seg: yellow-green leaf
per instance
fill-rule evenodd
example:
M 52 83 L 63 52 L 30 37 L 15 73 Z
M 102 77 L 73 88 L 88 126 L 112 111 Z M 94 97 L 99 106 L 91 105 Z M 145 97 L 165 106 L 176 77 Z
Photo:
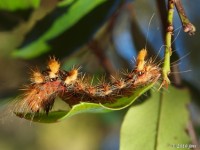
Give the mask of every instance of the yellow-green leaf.
M 23 9 L 33 8 L 37 8 L 39 6 L 40 2 L 40 0 L 1 0 L 0 3 L 0 10 L 6 10 L 13 11 Z
M 181 146 L 177 144 L 190 144 L 190 136 L 186 133 L 187 125 L 189 120 L 189 116 L 187 108 L 188 103 L 190 98 L 187 90 L 179 90 L 173 87 L 169 87 L 168 91 L 162 91 L 162 94 L 156 91 L 152 92 L 152 97 L 140 105 L 135 106 L 130 109 L 127 114 L 122 125 L 121 132 L 120 146 L 120 150 L 128 150 L 132 149 L 137 150 L 163 150 L 176 149 L 176 147 Z M 187 149 L 186 147 L 181 149 Z

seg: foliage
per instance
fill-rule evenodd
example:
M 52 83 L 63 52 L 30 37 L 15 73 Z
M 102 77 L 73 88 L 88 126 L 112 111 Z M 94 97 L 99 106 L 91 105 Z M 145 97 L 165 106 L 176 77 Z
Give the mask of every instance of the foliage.
M 165 92 L 164 94 L 156 92 L 152 92 L 151 98 L 147 100 L 142 104 L 138 106 L 134 106 L 129 109 L 122 125 L 121 132 L 121 138 L 120 149 L 125 150 L 133 149 L 154 150 L 154 149 L 161 150 L 167 150 L 171 148 L 175 148 L 175 146 L 181 143 L 190 144 L 191 140 L 186 131 L 187 131 L 186 123 L 189 121 L 189 115 L 187 110 L 187 106 L 190 98 L 187 90 L 178 90 L 173 87 L 169 87 L 169 92 Z
M 28 0 L 30 1 L 24 0 L 14 0 L 16 1 L 10 0 L 6 0 L 8 1 L 0 1 L 0 8 L 1 10 L 5 10 L 14 11 L 18 10 L 22 9 L 20 10 L 31 8 L 38 8 L 40 3 L 40 0 Z
M 128 2 L 121 0 L 97 0 L 92 2 L 89 0 L 62 0 L 64 1 L 54 2 L 50 9 L 40 16 L 39 14 L 36 18 L 30 18 L 31 22 L 21 22 L 17 28 L 21 26 L 28 26 L 22 34 L 23 40 L 16 43 L 13 49 L 9 52 L 9 58 L 14 60 L 19 59 L 30 63 L 35 61 L 39 64 L 51 54 L 66 62 L 64 68 L 70 68 L 69 64 L 82 64 L 86 71 L 97 71 L 101 73 L 106 71 L 107 74 L 111 74 L 122 64 L 122 68 L 130 68 L 126 60 L 117 53 L 119 48 L 115 42 L 118 37 L 114 34 L 116 26 L 121 23 L 116 21 L 120 18 L 127 18 L 126 13 L 129 13 L 130 20 L 132 26 L 139 29 L 135 35 L 136 31 L 127 30 L 131 35 L 139 38 L 132 38 L 139 41 L 128 41 L 130 43 L 139 42 L 145 38 L 136 20 L 132 15 L 133 3 Z M 105 113 L 125 109 L 129 109 L 124 118 L 121 128 L 120 139 L 120 150 L 140 149 L 147 150 L 153 149 L 162 150 L 174 148 L 179 144 L 184 144 L 189 145 L 194 141 L 191 141 L 192 137 L 185 131 L 192 130 L 187 126 L 190 119 L 187 106 L 190 101 L 190 93 L 185 89 L 179 89 L 170 85 L 167 89 L 154 90 L 156 83 L 152 83 L 140 88 L 136 89 L 130 97 L 125 97 L 117 99 L 114 103 L 99 104 L 83 102 L 74 106 L 68 110 L 57 110 L 49 112 L 49 114 L 43 113 L 22 113 L 15 112 L 17 116 L 36 122 L 45 123 L 50 123 L 59 122 L 78 114 L 87 113 Z M 0 2 L 0 10 L 11 12 L 24 11 L 31 8 L 33 10 L 32 14 L 36 13 L 40 14 L 47 4 L 43 6 L 39 0 L 16 0 L 15 2 L 11 0 L 5 2 Z M 158 84 L 168 85 L 168 74 L 170 70 L 170 64 L 171 48 L 175 49 L 171 31 L 167 31 L 165 40 L 166 50 L 163 68 L 163 82 Z M 166 22 L 172 25 L 173 21 L 173 10 L 170 10 Z M 140 104 L 137 104 L 138 100 L 144 94 L 148 91 L 151 95 L 144 98 Z M 187 23 L 191 25 L 190 33 L 194 33 L 195 28 L 186 17 Z M 157 53 L 153 50 L 149 50 L 150 54 Z M 16 29 L 17 37 L 21 30 Z M 4 100 L 11 96 L 4 96 Z M 122 46 L 126 41 L 127 40 L 121 42 Z M 173 59 L 177 54 L 171 56 Z M 165 14 L 161 10 L 159 13 Z M 88 54 L 89 49 L 92 54 Z M 123 30 L 120 35 L 123 36 Z

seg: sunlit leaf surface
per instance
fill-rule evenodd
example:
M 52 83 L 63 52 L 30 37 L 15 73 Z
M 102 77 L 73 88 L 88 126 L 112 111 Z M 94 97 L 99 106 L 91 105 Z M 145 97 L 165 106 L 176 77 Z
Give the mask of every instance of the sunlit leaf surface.
M 126 116 L 122 125 L 121 132 L 120 149 L 123 150 L 137 149 L 148 150 L 163 150 L 176 149 L 177 144 L 188 144 L 191 142 L 189 136 L 186 132 L 187 126 L 189 119 L 189 115 L 187 109 L 187 105 L 189 101 L 189 94 L 187 90 L 180 90 L 170 87 L 167 91 L 163 91 L 163 93 L 156 92 L 152 92 L 152 97 L 140 105 L 132 107 L 128 112 Z

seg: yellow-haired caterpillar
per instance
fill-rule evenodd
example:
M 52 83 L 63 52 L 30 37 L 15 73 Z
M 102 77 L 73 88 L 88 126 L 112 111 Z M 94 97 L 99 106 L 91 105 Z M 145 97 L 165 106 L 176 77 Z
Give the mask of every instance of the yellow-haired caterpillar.
M 131 96 L 135 90 L 148 84 L 157 82 L 161 76 L 161 70 L 159 65 L 155 64 L 152 59 L 147 60 L 146 57 L 147 53 L 146 49 L 142 49 L 139 53 L 136 60 L 136 65 L 133 70 L 125 74 L 123 74 L 121 78 L 113 78 L 112 81 L 100 83 L 96 85 L 91 85 L 89 81 L 84 79 L 81 75 L 78 68 L 74 68 L 68 71 L 64 70 L 60 68 L 60 63 L 53 56 L 48 62 L 47 69 L 43 71 L 39 71 L 38 69 L 34 70 L 31 77 L 31 83 L 25 88 L 25 92 L 20 98 L 20 107 L 26 107 L 27 112 L 31 112 L 35 113 L 43 111 L 47 113 L 52 109 L 56 97 L 59 97 L 71 107 L 82 102 L 97 103 L 105 104 L 106 103 L 115 103 L 116 99 L 126 96 Z

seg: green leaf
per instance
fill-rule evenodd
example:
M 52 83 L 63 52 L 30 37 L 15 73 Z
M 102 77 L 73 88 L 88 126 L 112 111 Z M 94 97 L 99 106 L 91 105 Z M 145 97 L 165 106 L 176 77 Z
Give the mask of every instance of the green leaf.
M 120 150 L 128 150 L 133 149 L 138 150 L 142 149 L 143 150 L 162 150 L 177 149 L 176 146 L 180 146 L 178 144 L 190 144 L 190 139 L 186 131 L 186 127 L 189 120 L 189 116 L 188 111 L 186 107 L 189 101 L 189 94 L 187 90 L 179 90 L 169 86 L 169 91 L 164 91 L 163 93 L 153 92 L 151 98 L 140 105 L 130 108 L 125 118 L 121 129 Z
M 25 113 L 27 114 L 15 112 L 16 115 L 22 118 L 24 118 L 28 120 L 31 120 L 36 122 L 47 123 L 52 123 L 56 122 L 61 121 L 66 118 L 70 117 L 77 114 L 84 113 L 101 113 L 110 111 L 108 110 L 107 110 L 102 107 L 98 104 L 90 103 L 79 103 L 81 104 L 74 105 L 70 111 L 62 111 L 64 110 L 54 111 L 50 112 L 48 115 L 45 113 Z
M 70 4 L 71 3 L 75 1 L 76 0 L 63 0 L 59 2 L 58 5 L 59 6 L 65 6 Z
M 96 0 L 91 2 L 91 0 L 80 0 L 73 2 L 75 1 L 70 0 L 70 2 L 71 6 L 67 9 L 65 14 L 59 16 L 44 34 L 43 34 L 36 40 L 22 48 L 14 50 L 15 51 L 11 54 L 15 57 L 19 57 L 27 59 L 33 58 L 50 50 L 48 45 L 47 42 L 52 39 L 56 37 L 64 32 L 70 28 L 75 24 L 82 18 L 95 8 L 101 4 L 105 3 L 107 1 L 105 0 Z M 66 5 L 69 5 L 69 2 L 66 3 L 60 4 L 59 3 L 58 7 L 66 7 Z M 81 33 L 73 33 L 77 35 Z M 84 31 L 84 29 L 86 27 L 82 27 Z
M 159 128 L 159 134 L 157 140 L 158 144 L 157 145 L 157 149 L 160 150 L 168 150 L 170 146 L 171 147 L 174 146 L 170 144 L 176 144 L 176 146 L 178 146 L 177 144 L 187 144 L 191 143 L 189 136 L 186 132 L 187 132 L 187 127 L 189 119 L 189 113 L 187 107 L 188 104 L 190 99 L 189 92 L 186 90 L 178 90 L 174 88 L 170 88 L 168 93 L 167 90 L 164 95 L 163 93 L 163 98 L 162 102 L 160 119 Z M 178 149 L 175 146 L 174 149 Z M 184 148 L 187 149 L 189 148 Z
M 0 3 L 0 10 L 3 10 L 14 11 L 22 9 L 35 8 L 39 7 L 40 3 L 40 0 L 1 0 Z
M 143 94 L 148 90 L 154 85 L 154 83 L 150 83 L 150 84 L 144 87 L 136 89 L 130 97 L 125 97 L 117 99 L 114 103 L 103 104 L 89 103 L 84 102 L 73 106 L 71 110 L 67 111 L 62 110 L 58 111 L 50 111 L 48 115 L 44 113 L 23 113 L 15 112 L 16 115 L 22 118 L 24 118 L 28 120 L 31 120 L 36 122 L 40 122 L 49 123 L 61 121 L 66 118 L 70 117 L 77 114 L 84 113 L 100 113 L 123 109 L 131 105 L 139 96 Z
M 113 103 L 102 104 L 102 106 L 108 109 L 113 110 L 120 110 L 125 108 L 129 106 L 143 94 L 149 90 L 149 89 L 153 87 L 154 83 L 151 83 L 143 87 L 136 89 L 130 97 L 123 97 L 118 99 Z

